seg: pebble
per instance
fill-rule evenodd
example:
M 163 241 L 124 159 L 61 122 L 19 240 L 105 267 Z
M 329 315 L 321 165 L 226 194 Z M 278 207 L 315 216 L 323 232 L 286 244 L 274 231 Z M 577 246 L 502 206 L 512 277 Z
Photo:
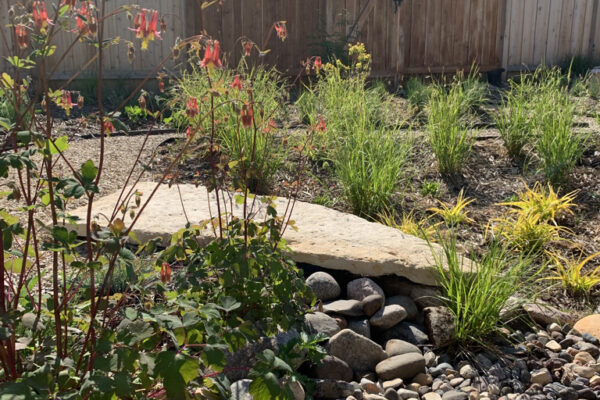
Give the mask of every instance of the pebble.
M 451 390 L 449 391 L 444 393 L 442 397 L 442 400 L 468 400 L 469 396 L 467 393 L 461 391 L 455 390 Z
M 595 375 L 595 371 L 591 367 L 585 366 L 581 366 L 577 365 L 573 367 L 573 372 L 578 375 L 585 378 L 590 378 L 594 376 Z
M 405 400 L 408 399 L 419 399 L 419 395 L 418 392 L 406 389 L 399 389 L 397 392 L 401 399 Z
M 555 340 L 551 340 L 545 344 L 545 347 L 551 351 L 558 353 L 559 352 L 562 350 L 562 346 L 557 342 Z
M 531 372 L 531 383 L 537 383 L 541 385 L 545 385 L 552 382 L 552 376 L 547 368 L 543 368 Z
M 442 398 L 438 393 L 432 392 L 428 392 L 430 393 L 427 393 L 422 396 L 422 400 L 442 400 Z
M 396 378 L 396 379 L 385 381 L 382 384 L 383 389 L 386 390 L 390 388 L 394 389 L 398 389 L 399 387 L 403 385 L 403 380 L 399 378 Z
M 471 379 L 475 377 L 476 373 L 474 369 L 470 364 L 467 364 L 462 366 L 459 370 L 459 372 L 460 376 L 466 379 Z
M 449 382 L 451 386 L 455 387 L 459 385 L 464 382 L 464 378 L 460 377 L 458 377 L 450 380 Z

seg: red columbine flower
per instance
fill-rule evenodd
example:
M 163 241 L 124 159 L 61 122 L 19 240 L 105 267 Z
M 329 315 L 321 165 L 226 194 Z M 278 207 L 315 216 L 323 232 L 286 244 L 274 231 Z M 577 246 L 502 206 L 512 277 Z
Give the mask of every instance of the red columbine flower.
M 189 119 L 191 119 L 195 117 L 195 116 L 199 114 L 199 111 L 197 99 L 198 98 L 192 97 L 190 98 L 189 98 L 186 104 L 186 112 Z
M 113 124 L 112 121 L 108 120 L 104 121 L 104 129 L 105 133 L 109 134 L 113 133 L 115 129 Z
M 242 45 L 244 52 L 244 56 L 250 56 L 253 48 L 254 47 L 252 42 L 250 41 L 244 41 L 243 40 Z
M 161 39 L 160 32 L 157 28 L 158 22 L 158 11 L 154 10 L 142 9 L 141 13 L 137 14 L 134 20 L 134 24 L 135 28 L 131 30 L 136 31 L 136 37 L 142 40 L 141 50 L 147 50 L 149 41 L 153 41 L 155 39 Z M 146 13 L 150 14 L 148 20 L 147 18 Z
M 19 24 L 15 26 L 15 34 L 19 48 L 24 49 L 28 47 L 29 42 L 27 28 L 24 24 Z
M 242 90 L 243 88 L 242 82 L 239 75 L 236 75 L 233 80 L 232 84 L 231 85 L 233 89 L 238 90 Z
M 164 284 L 168 283 L 171 279 L 172 270 L 169 264 L 165 262 L 161 264 L 161 268 L 160 275 L 162 283 Z
M 97 25 L 96 20 L 93 14 L 91 6 L 89 2 L 83 2 L 76 18 L 76 23 L 79 34 L 83 37 L 91 37 L 95 34 Z
M 322 61 L 320 56 L 316 56 L 314 60 L 314 65 L 313 65 L 316 72 L 318 73 L 322 67 Z
M 279 21 L 274 24 L 274 27 L 276 31 L 278 37 L 284 42 L 287 37 L 287 32 L 286 21 Z
M 48 25 L 52 25 L 52 21 L 48 17 L 45 3 L 41 1 L 35 1 L 33 4 L 32 15 L 36 26 L 40 31 L 40 32 L 44 33 Z
M 195 135 L 195 130 L 193 130 L 191 126 L 188 126 L 187 130 L 186 131 L 186 136 L 188 139 L 192 139 Z
M 242 106 L 242 108 L 240 114 L 242 122 L 243 127 L 249 127 L 252 125 L 253 117 L 253 109 L 247 103 Z
M 326 123 L 323 117 L 324 116 L 321 116 L 319 121 L 317 124 L 315 129 L 319 132 L 325 132 L 326 130 Z
M 77 106 L 77 103 L 73 103 L 72 100 L 71 92 L 63 89 L 62 94 L 60 100 L 57 101 L 57 104 L 64 109 L 67 116 L 67 117 L 70 116 L 70 111 L 71 113 L 72 108 Z
M 206 67 L 213 68 L 222 68 L 222 64 L 220 58 L 220 45 L 218 40 L 214 40 L 211 45 L 207 43 L 204 57 L 200 65 L 204 68 Z

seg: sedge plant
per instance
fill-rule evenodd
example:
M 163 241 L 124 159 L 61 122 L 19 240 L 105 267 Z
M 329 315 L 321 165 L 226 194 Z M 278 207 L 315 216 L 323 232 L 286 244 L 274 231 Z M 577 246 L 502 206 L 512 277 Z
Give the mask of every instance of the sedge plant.
M 584 272 L 587 264 L 594 259 L 600 256 L 600 252 L 591 255 L 582 259 L 582 254 L 576 260 L 566 257 L 555 252 L 547 252 L 554 270 L 548 276 L 542 279 L 558 282 L 556 283 L 574 295 L 588 295 L 593 287 L 600 284 L 600 266 Z
M 440 207 L 434 207 L 427 210 L 430 211 L 435 215 L 437 215 L 442 218 L 449 227 L 453 227 L 465 223 L 467 224 L 475 222 L 468 216 L 468 211 L 465 210 L 467 206 L 475 201 L 475 199 L 465 198 L 462 188 L 457 198 L 456 202 L 452 207 L 438 200 Z
M 472 261 L 458 251 L 455 235 L 444 238 L 438 237 L 441 248 L 431 245 L 433 257 L 438 271 L 438 278 L 442 292 L 440 299 L 454 316 L 454 336 L 458 346 L 486 345 L 486 338 L 495 333 L 504 326 L 503 316 L 517 306 L 508 300 L 518 292 L 526 292 L 537 273 L 533 269 L 531 259 L 523 255 L 516 255 L 507 248 L 498 243 L 492 243 L 481 256 Z

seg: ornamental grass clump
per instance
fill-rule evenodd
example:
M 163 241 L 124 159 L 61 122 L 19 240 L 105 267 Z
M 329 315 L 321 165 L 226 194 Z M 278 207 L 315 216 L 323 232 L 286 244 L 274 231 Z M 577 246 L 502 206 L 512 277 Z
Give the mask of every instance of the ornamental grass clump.
M 429 208 L 428 211 L 430 211 L 443 219 L 448 227 L 454 227 L 460 224 L 469 224 L 474 222 L 468 215 L 468 211 L 465 210 L 467 206 L 475 201 L 474 199 L 466 198 L 464 196 L 463 190 L 461 189 L 454 206 L 450 206 L 438 200 L 440 207 Z
M 549 252 L 548 255 L 551 261 L 551 265 L 552 271 L 548 277 L 541 279 L 554 281 L 560 286 L 572 294 L 577 295 L 583 295 L 587 296 L 594 287 L 600 283 L 600 266 L 590 268 L 585 271 L 587 263 L 600 256 L 600 252 L 591 255 L 582 259 L 582 254 L 576 259 L 569 258 L 554 252 Z
M 412 151 L 412 135 L 397 128 L 386 128 L 385 118 L 389 105 L 389 94 L 379 85 L 368 86 L 366 80 L 371 70 L 371 56 L 367 53 L 363 44 L 359 43 L 352 46 L 348 50 L 350 65 L 346 65 L 339 59 L 324 65 L 318 81 L 314 87 L 306 90 L 297 102 L 301 114 L 310 115 L 320 115 L 326 122 L 327 128 L 315 136 L 315 146 L 314 158 L 331 163 L 342 184 L 344 198 L 355 214 L 369 218 L 374 218 L 389 205 Z
M 456 344 L 465 346 L 474 345 L 486 345 L 486 339 L 504 326 L 503 315 L 508 315 L 518 304 L 512 304 L 509 300 L 514 294 L 526 292 L 538 273 L 533 269 L 531 259 L 522 255 L 515 255 L 506 248 L 497 243 L 492 243 L 482 256 L 472 261 L 458 252 L 455 235 L 451 235 L 447 238 L 439 237 L 440 249 L 432 246 L 432 252 L 439 276 L 439 282 L 442 292 L 440 299 L 451 312 L 454 318 L 454 333 Z
M 428 116 L 427 129 L 429 141 L 438 165 L 438 169 L 441 174 L 447 176 L 453 176 L 460 173 L 468 161 L 475 138 L 469 129 L 469 111 L 472 105 L 472 101 L 460 80 L 456 79 L 447 88 L 441 84 L 435 84 L 433 93 L 430 98 L 428 109 Z

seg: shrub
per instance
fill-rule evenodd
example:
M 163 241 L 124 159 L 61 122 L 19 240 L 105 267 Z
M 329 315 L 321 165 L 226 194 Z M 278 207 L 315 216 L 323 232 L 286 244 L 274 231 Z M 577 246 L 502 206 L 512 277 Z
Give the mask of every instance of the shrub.
M 437 85 L 430 99 L 429 106 L 427 130 L 430 144 L 437 161 L 439 170 L 442 175 L 452 176 L 461 172 L 469 158 L 474 138 L 466 127 L 465 108 L 469 102 L 465 99 L 465 92 L 460 82 L 455 81 L 447 91 L 442 85 Z
M 488 336 L 496 332 L 503 326 L 502 317 L 504 312 L 510 312 L 514 304 L 510 304 L 509 299 L 515 294 L 526 290 L 532 281 L 532 273 L 531 260 L 523 256 L 515 256 L 504 247 L 494 243 L 489 247 L 483 255 L 472 262 L 458 252 L 455 235 L 445 239 L 440 237 L 441 251 L 432 248 L 432 252 L 438 271 L 440 284 L 442 291 L 441 299 L 451 312 L 454 317 L 455 338 L 459 345 L 469 345 L 473 344 L 485 345 Z
M 549 256 L 555 269 L 550 276 L 542 279 L 556 281 L 562 287 L 571 293 L 577 295 L 587 295 L 594 286 L 600 284 L 600 266 L 583 273 L 583 271 L 587 263 L 600 255 L 600 253 L 593 254 L 581 260 L 581 254 L 578 259 L 574 260 L 563 256 L 557 253 L 548 253 Z

